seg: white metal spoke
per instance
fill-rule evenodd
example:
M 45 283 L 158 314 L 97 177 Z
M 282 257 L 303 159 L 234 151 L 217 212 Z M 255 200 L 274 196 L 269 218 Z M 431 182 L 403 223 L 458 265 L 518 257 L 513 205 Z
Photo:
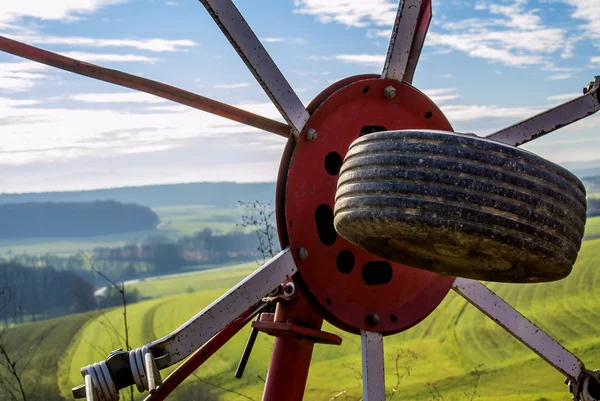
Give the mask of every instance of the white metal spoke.
M 403 80 L 411 52 L 412 46 L 422 2 L 422 0 L 401 0 L 399 6 L 391 36 L 387 55 L 382 74 L 382 78 L 393 79 L 399 81 Z
M 176 363 L 185 358 L 237 318 L 245 311 L 259 302 L 279 285 L 294 274 L 297 270 L 290 248 L 286 248 L 273 258 L 181 326 L 173 332 L 163 338 L 148 344 L 154 355 L 163 355 L 168 353 L 169 357 L 167 361 L 161 363 L 160 369 Z
M 383 336 L 379 333 L 361 330 L 362 354 L 363 397 L 363 401 L 385 401 L 384 357 L 383 342 Z
M 555 107 L 523 121 L 489 135 L 486 138 L 516 146 L 518 146 L 538 138 L 595 113 L 600 110 L 600 77 L 596 77 L 594 82 L 589 87 L 584 95 Z
M 483 284 L 476 280 L 457 278 L 452 287 L 455 291 L 498 324 L 564 375 L 576 382 L 579 378 L 584 368 L 583 364 L 579 359 L 546 333 L 526 318 Z
M 296 136 L 301 132 L 310 115 L 294 91 L 236 7 L 231 0 L 200 0 L 211 15 L 242 59 L 293 130 Z

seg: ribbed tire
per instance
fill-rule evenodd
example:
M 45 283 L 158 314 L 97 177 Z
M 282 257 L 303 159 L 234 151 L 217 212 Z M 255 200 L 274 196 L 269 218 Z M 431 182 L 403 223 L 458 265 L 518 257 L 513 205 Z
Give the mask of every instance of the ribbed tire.
M 335 205 L 335 228 L 342 237 L 376 255 L 410 266 L 449 275 L 499 282 L 544 282 L 562 279 L 570 273 L 581 245 L 586 217 L 586 190 L 578 178 L 565 169 L 534 154 L 515 147 L 473 136 L 439 131 L 402 130 L 371 133 L 360 138 L 351 145 L 340 172 Z

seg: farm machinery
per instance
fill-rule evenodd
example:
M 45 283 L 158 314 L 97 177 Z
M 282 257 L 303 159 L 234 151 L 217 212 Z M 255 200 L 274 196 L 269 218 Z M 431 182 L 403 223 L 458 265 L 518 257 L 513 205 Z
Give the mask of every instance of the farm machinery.
M 266 118 L 156 81 L 97 66 L 1 37 L 0 47 L 2 51 L 71 72 L 158 96 L 287 138 L 278 173 L 276 197 L 277 228 L 282 251 L 172 333 L 132 351 L 115 350 L 105 360 L 82 368 L 83 384 L 71 390 L 75 398 L 105 401 L 119 400 L 119 390 L 135 385 L 140 392 L 148 392 L 147 401 L 162 400 L 249 322 L 253 328 L 236 375 L 241 376 L 258 331 L 275 337 L 263 395 L 265 401 L 302 400 L 314 344 L 340 345 L 342 338 L 322 330 L 323 319 L 344 331 L 361 336 L 364 401 L 385 401 L 383 337 L 410 329 L 431 314 L 452 289 L 564 375 L 574 401 L 600 400 L 600 372 L 587 369 L 578 358 L 479 281 L 522 283 L 548 282 L 562 279 L 570 273 L 581 245 L 586 217 L 586 194 L 582 183 L 566 169 L 518 147 L 600 110 L 600 76 L 584 88 L 581 96 L 487 136 L 456 132 L 436 104 L 411 84 L 432 16 L 431 0 L 408 0 L 400 1 L 382 74 L 347 77 L 325 89 L 305 107 L 231 0 L 200 0 L 282 115 L 286 123 Z M 159 371 L 179 363 L 176 369 L 163 380 Z

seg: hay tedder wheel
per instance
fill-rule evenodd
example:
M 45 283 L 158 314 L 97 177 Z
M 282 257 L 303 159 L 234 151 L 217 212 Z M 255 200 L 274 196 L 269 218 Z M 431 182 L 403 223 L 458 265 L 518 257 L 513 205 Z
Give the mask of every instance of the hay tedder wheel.
M 399 4 L 382 73 L 348 77 L 332 84 L 305 107 L 231 0 L 200 0 L 283 117 L 281 122 L 156 81 L 73 59 L 0 36 L 0 50 L 60 69 L 157 96 L 287 138 L 277 178 L 276 203 L 277 228 L 282 251 L 170 334 L 133 350 L 113 350 L 105 360 L 81 368 L 84 383 L 72 389 L 73 396 L 91 401 L 118 401 L 121 391 L 135 384 L 140 392 L 150 392 L 145 401 L 161 401 L 251 321 L 252 330 L 234 377 L 241 378 L 258 331 L 275 337 L 262 401 L 301 401 L 304 395 L 314 344 L 341 345 L 342 337 L 322 330 L 324 320 L 347 332 L 361 336 L 363 395 L 365 401 L 386 400 L 383 337 L 410 329 L 432 313 L 452 289 L 564 375 L 574 401 L 600 400 L 600 372 L 587 370 L 583 362 L 476 279 L 510 282 L 537 282 L 557 280 L 569 275 L 581 244 L 586 214 L 584 185 L 567 170 L 516 147 L 600 111 L 600 76 L 583 89 L 583 95 L 483 138 L 454 132 L 442 109 L 411 84 L 432 16 L 432 0 L 401 0 Z M 159 371 L 179 364 L 164 381 Z
M 511 282 L 537 282 L 561 279 L 569 274 L 580 248 L 586 219 L 586 203 L 585 190 L 580 180 L 565 169 L 534 154 L 505 144 L 468 135 L 436 131 L 405 131 L 374 132 L 353 142 L 341 169 L 335 203 L 335 228 L 341 236 L 375 254 L 393 261 L 440 273 L 483 280 Z

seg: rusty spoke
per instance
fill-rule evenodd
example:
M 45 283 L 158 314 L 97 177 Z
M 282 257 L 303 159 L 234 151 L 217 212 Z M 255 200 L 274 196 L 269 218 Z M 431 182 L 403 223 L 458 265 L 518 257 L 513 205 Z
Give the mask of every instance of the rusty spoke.
M 60 69 L 99 80 L 143 92 L 210 113 L 285 137 L 289 137 L 290 127 L 285 124 L 203 96 L 159 82 L 111 69 L 88 63 L 48 51 L 0 36 L 0 50 L 5 52 Z
M 516 146 L 524 144 L 559 129 L 564 127 L 593 114 L 600 110 L 600 75 L 584 90 L 583 95 L 546 111 L 489 135 L 486 138 Z

